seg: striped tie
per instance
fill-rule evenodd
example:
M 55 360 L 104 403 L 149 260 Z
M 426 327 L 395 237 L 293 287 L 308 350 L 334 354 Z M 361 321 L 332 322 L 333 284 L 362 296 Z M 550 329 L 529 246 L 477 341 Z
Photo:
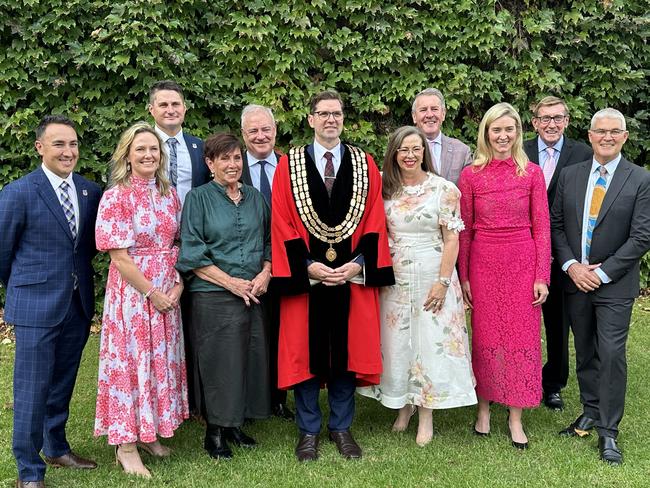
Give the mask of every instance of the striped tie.
M 333 153 L 329 152 L 325 152 L 324 156 L 326 160 L 326 164 L 324 172 L 324 182 L 329 196 L 331 196 L 332 189 L 335 181 L 335 177 L 333 161 Z
M 591 242 L 594 228 L 606 193 L 607 175 L 607 169 L 602 165 L 599 166 L 599 176 L 595 184 L 592 195 L 589 211 L 589 216 L 587 226 L 585 252 L 585 260 L 587 263 L 590 254 Z
M 69 195 L 69 191 L 70 187 L 66 181 L 62 181 L 59 188 L 60 192 L 60 199 L 62 208 L 66 218 L 68 222 L 69 227 L 74 239 L 76 239 L 77 235 L 77 231 L 75 219 L 75 214 L 73 205 Z
M 177 150 L 176 146 L 178 143 L 177 139 L 171 136 L 167 141 L 168 146 L 169 150 L 169 177 L 171 185 L 175 188 L 177 187 L 178 170 L 177 163 Z

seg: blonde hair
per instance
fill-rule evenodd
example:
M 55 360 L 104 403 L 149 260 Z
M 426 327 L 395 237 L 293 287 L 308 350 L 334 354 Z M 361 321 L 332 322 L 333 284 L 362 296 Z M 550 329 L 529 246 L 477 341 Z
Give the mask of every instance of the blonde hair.
M 123 132 L 111 159 L 111 173 L 109 187 L 120 186 L 130 186 L 131 166 L 128 161 L 128 157 L 132 143 L 137 135 L 143 133 L 149 133 L 155 136 L 158 142 L 160 149 L 160 162 L 155 174 L 156 184 L 162 196 L 168 195 L 170 188 L 170 184 L 167 174 L 168 157 L 166 152 L 163 148 L 163 142 L 152 126 L 145 122 L 141 121 L 131 126 Z
M 481 121 L 478 129 L 477 146 L 473 166 L 482 169 L 495 157 L 491 146 L 489 142 L 488 131 L 491 124 L 502 117 L 507 116 L 515 120 L 516 130 L 517 134 L 511 151 L 513 159 L 517 167 L 517 173 L 520 177 L 525 174 L 529 159 L 523 149 L 522 123 L 519 114 L 512 105 L 502 102 L 491 107 L 486 113 Z

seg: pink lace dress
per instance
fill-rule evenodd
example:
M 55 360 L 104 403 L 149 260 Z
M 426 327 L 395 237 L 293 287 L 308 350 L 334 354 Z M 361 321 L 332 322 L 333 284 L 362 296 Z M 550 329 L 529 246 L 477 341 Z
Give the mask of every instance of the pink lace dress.
M 477 385 L 477 395 L 481 398 L 514 407 L 527 408 L 538 406 L 542 396 L 541 375 L 541 306 L 533 306 L 535 281 L 549 283 L 550 263 L 550 228 L 547 198 L 543 174 L 539 166 L 529 163 L 524 176 L 517 176 L 515 163 L 512 159 L 493 160 L 480 170 L 470 165 L 462 171 L 458 185 L 461 192 L 461 212 L 466 228 L 460 235 L 459 270 L 461 283 L 469 281 L 473 300 L 472 323 L 472 363 Z
M 171 437 L 176 429 L 189 414 L 183 339 L 179 307 L 169 313 L 161 313 L 137 290 L 124 280 L 116 267 L 111 262 L 106 288 L 99 358 L 98 394 L 96 403 L 95 436 L 107 435 L 109 444 L 113 445 L 137 441 L 153 442 L 157 436 Z M 130 187 L 116 186 L 104 193 L 100 203 L 96 225 L 96 242 L 98 250 L 126 249 L 138 268 L 160 289 L 166 291 L 173 287 L 180 277 L 174 267 L 179 250 L 173 245 L 179 230 L 180 203 L 174 190 L 167 196 L 161 196 L 153 182 L 132 177 Z

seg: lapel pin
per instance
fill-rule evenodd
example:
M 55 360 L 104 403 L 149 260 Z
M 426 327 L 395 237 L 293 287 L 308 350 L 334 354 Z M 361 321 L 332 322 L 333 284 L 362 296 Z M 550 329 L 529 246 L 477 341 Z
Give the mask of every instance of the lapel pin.
M 196 143 L 192 143 L 192 147 L 195 149 L 197 149 L 197 144 Z
M 88 193 L 86 189 L 83 189 L 82 191 L 82 195 L 84 196 L 88 196 Z

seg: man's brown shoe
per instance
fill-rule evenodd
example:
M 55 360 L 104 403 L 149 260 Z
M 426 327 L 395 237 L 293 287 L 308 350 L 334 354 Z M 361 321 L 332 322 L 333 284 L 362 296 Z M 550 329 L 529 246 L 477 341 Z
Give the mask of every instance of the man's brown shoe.
M 44 483 L 45 482 L 41 480 L 39 481 L 26 481 L 16 480 L 16 488 L 46 488 Z
M 319 438 L 318 434 L 307 434 L 301 433 L 299 439 L 298 443 L 295 449 L 296 458 L 301 462 L 310 461 L 314 461 L 318 459 L 318 452 Z
M 339 452 L 345 459 L 359 459 L 362 457 L 362 453 L 361 449 L 352 436 L 350 431 L 345 431 L 341 432 L 329 432 L 329 439 L 336 444 Z
M 52 458 L 45 455 L 45 460 L 47 464 L 54 468 L 58 468 L 62 467 L 78 469 L 93 469 L 97 468 L 97 463 L 91 460 L 83 458 L 71 451 L 59 457 Z

